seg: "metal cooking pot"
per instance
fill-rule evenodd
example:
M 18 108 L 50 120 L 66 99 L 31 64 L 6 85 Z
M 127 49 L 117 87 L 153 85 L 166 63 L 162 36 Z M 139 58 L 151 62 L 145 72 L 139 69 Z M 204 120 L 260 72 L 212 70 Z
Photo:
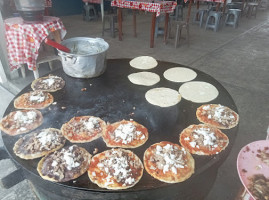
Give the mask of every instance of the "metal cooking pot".
M 13 1 L 15 2 L 16 9 L 19 11 L 37 11 L 44 10 L 45 7 L 44 0 L 17 0 Z
M 63 69 L 65 73 L 72 77 L 81 78 L 89 78 L 96 77 L 102 74 L 106 69 L 106 53 L 109 47 L 108 43 L 101 38 L 76 37 L 72 38 L 62 41 L 61 44 L 65 46 L 71 50 L 69 54 L 58 49 L 58 54 L 61 58 Z

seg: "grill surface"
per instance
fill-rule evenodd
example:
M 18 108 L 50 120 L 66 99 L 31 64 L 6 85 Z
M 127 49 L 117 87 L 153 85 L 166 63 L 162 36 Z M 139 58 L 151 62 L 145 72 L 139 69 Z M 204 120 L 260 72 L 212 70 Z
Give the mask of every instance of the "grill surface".
M 163 78 L 163 72 L 169 68 L 178 66 L 187 67 L 178 64 L 158 61 L 158 66 L 150 71 L 159 74 L 161 78 L 160 82 L 153 86 L 148 87 L 135 85 L 130 82 L 127 77 L 130 73 L 138 72 L 140 71 L 129 66 L 130 59 L 112 59 L 107 61 L 107 69 L 105 73 L 99 77 L 91 79 L 81 79 L 73 78 L 67 75 L 60 69 L 50 73 L 55 75 L 60 76 L 67 82 L 63 89 L 52 94 L 56 103 L 41 111 L 44 117 L 44 122 L 38 129 L 48 128 L 51 127 L 60 129 L 62 124 L 68 121 L 74 116 L 91 115 L 99 117 L 108 122 L 112 123 L 124 119 L 128 120 L 131 118 L 147 127 L 149 132 L 149 140 L 142 146 L 131 150 L 135 153 L 143 160 L 143 152 L 152 144 L 162 141 L 170 141 L 175 143 L 179 143 L 179 134 L 183 129 L 192 124 L 196 124 L 200 123 L 197 119 L 195 114 L 196 110 L 201 104 L 193 103 L 182 99 L 178 105 L 167 108 L 162 108 L 149 104 L 144 97 L 146 91 L 155 87 L 168 87 L 177 90 L 182 83 L 173 83 Z M 191 178 L 184 182 L 176 184 L 169 184 L 161 182 L 153 178 L 145 171 L 143 176 L 139 183 L 133 187 L 125 190 L 115 191 L 100 188 L 91 182 L 86 174 L 73 181 L 62 183 L 55 183 L 44 180 L 38 175 L 36 168 L 40 159 L 28 160 L 23 160 L 17 157 L 12 151 L 14 144 L 22 135 L 16 136 L 12 136 L 2 133 L 3 141 L 6 148 L 11 157 L 24 169 L 27 178 L 32 181 L 35 186 L 41 190 L 47 191 L 63 197 L 81 198 L 98 199 L 120 199 L 124 198 L 133 199 L 171 199 L 176 196 L 183 199 L 199 199 L 206 195 L 210 189 L 215 179 L 218 168 L 227 157 L 233 145 L 237 132 L 238 126 L 232 129 L 223 131 L 229 138 L 230 142 L 227 148 L 222 152 L 217 155 L 211 156 L 199 156 L 193 155 L 195 162 L 195 173 Z M 195 80 L 198 81 L 205 81 L 213 84 L 219 91 L 219 96 L 210 103 L 222 104 L 229 107 L 237 112 L 236 106 L 232 98 L 223 86 L 210 76 L 200 71 L 193 69 L 198 75 Z M 77 145 L 84 147 L 92 154 L 94 148 L 98 148 L 99 152 L 101 152 L 108 149 L 102 139 L 102 137 L 90 143 L 80 144 Z M 5 115 L 15 110 L 12 100 L 6 111 Z M 17 96 L 22 94 L 31 90 L 30 84 L 20 92 Z M 81 88 L 88 88 L 83 92 Z M 65 144 L 70 146 L 70 141 Z M 79 193 L 74 194 L 74 190 Z

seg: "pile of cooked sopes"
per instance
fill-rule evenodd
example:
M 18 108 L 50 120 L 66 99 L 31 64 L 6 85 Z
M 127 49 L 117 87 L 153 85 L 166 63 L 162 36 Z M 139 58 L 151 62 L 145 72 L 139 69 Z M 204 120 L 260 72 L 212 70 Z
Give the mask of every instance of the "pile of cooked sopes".
M 138 156 L 128 149 L 138 148 L 142 145 L 144 145 L 150 136 L 146 127 L 132 120 L 123 120 L 110 124 L 95 116 L 80 116 L 74 117 L 61 126 L 61 130 L 50 127 L 37 131 L 30 132 L 41 125 L 43 121 L 42 113 L 35 109 L 41 109 L 46 107 L 53 103 L 53 96 L 48 92 L 54 92 L 64 87 L 64 80 L 60 77 L 52 75 L 40 78 L 34 81 L 32 85 L 33 91 L 23 94 L 14 100 L 14 107 L 22 110 L 18 110 L 10 113 L 0 121 L 0 129 L 11 136 L 24 133 L 28 133 L 18 140 L 15 144 L 13 149 L 15 154 L 22 159 L 34 159 L 44 157 L 38 162 L 37 170 L 41 177 L 47 180 L 58 182 L 63 182 L 76 179 L 87 171 L 91 181 L 100 187 L 110 189 L 124 189 L 132 187 L 140 180 L 143 175 L 144 167 L 151 176 L 160 181 L 171 183 L 181 182 L 189 178 L 195 172 L 195 162 L 191 154 L 204 155 L 204 156 L 217 154 L 226 148 L 229 142 L 228 137 L 219 129 L 227 129 L 235 127 L 238 123 L 239 117 L 237 113 L 225 106 L 214 104 L 208 104 L 200 106 L 197 110 L 196 115 L 198 120 L 204 124 L 191 125 L 179 133 L 179 140 L 181 147 L 177 142 L 161 141 L 148 147 L 144 153 L 143 160 L 143 164 Z M 91 142 L 101 136 L 107 147 L 113 148 L 100 153 L 94 152 L 94 157 L 85 149 L 77 145 L 73 145 L 64 147 L 66 139 L 73 143 L 84 143 Z

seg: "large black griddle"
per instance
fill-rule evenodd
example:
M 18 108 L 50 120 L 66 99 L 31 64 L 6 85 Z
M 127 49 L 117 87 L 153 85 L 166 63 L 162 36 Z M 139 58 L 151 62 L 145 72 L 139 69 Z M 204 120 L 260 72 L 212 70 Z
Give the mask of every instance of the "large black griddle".
M 130 59 L 111 59 L 107 61 L 107 69 L 104 74 L 96 78 L 88 79 L 83 79 L 73 78 L 65 74 L 61 68 L 50 73 L 61 77 L 65 80 L 66 84 L 62 90 L 52 93 L 54 97 L 55 105 L 50 105 L 48 108 L 41 110 L 44 118 L 44 122 L 38 129 L 48 128 L 51 127 L 60 129 L 63 123 L 68 121 L 75 116 L 91 115 L 99 117 L 106 121 L 111 123 L 125 119 L 127 120 L 132 119 L 148 128 L 149 134 L 149 139 L 144 145 L 135 149 L 130 149 L 143 160 L 143 153 L 150 145 L 162 141 L 167 141 L 179 143 L 179 134 L 183 129 L 192 124 L 200 124 L 196 117 L 196 109 L 203 104 L 189 102 L 183 98 L 179 104 L 168 108 L 163 108 L 152 105 L 146 101 L 145 94 L 149 89 L 157 87 L 167 87 L 177 90 L 183 83 L 176 83 L 166 80 L 163 76 L 163 72 L 169 68 L 179 66 L 186 67 L 179 64 L 159 61 L 157 67 L 149 71 L 154 72 L 160 75 L 161 81 L 153 86 L 141 86 L 132 84 L 127 77 L 131 73 L 142 71 L 129 66 Z M 100 199 L 120 199 L 124 198 L 133 199 L 150 199 L 154 198 L 160 199 L 171 198 L 176 194 L 183 199 L 191 198 L 196 192 L 199 197 L 204 195 L 201 190 L 209 190 L 214 182 L 218 167 L 227 157 L 233 145 L 237 132 L 238 127 L 228 130 L 223 130 L 229 138 L 230 142 L 227 148 L 222 152 L 217 155 L 211 156 L 199 156 L 193 155 L 195 162 L 195 172 L 190 179 L 184 182 L 175 184 L 169 184 L 158 181 L 149 175 L 145 170 L 142 178 L 138 184 L 131 188 L 124 190 L 113 191 L 101 188 L 91 182 L 86 174 L 73 181 L 62 183 L 54 183 L 42 179 L 37 172 L 36 167 L 40 159 L 28 160 L 19 159 L 13 152 L 13 147 L 15 142 L 24 135 L 10 136 L 2 132 L 3 141 L 6 148 L 12 159 L 25 170 L 28 179 L 34 181 L 41 190 L 50 191 L 57 190 L 52 193 L 69 196 L 74 194 L 73 190 L 82 192 L 78 199 L 84 198 L 84 194 L 91 199 L 99 199 L 97 194 L 101 194 Z M 204 81 L 212 84 L 219 90 L 219 96 L 214 100 L 208 103 L 215 103 L 224 105 L 229 107 L 237 112 L 236 106 L 232 98 L 225 88 L 215 79 L 203 72 L 193 69 L 198 75 L 194 81 Z M 101 152 L 108 149 L 102 139 L 102 137 L 92 142 L 78 145 L 88 150 L 92 154 L 95 147 Z M 5 115 L 15 110 L 12 101 L 6 110 Z M 29 84 L 15 98 L 24 93 L 32 90 Z M 208 188 L 204 188 L 207 181 L 209 185 Z M 66 146 L 72 144 L 67 141 Z M 152 194 L 158 195 L 155 198 Z M 82 91 L 83 87 L 87 90 Z

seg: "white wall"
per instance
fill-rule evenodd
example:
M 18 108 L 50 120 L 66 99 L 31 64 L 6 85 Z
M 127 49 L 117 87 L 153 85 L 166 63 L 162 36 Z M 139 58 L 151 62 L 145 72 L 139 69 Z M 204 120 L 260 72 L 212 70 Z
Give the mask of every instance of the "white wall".
M 18 77 L 18 71 L 10 72 L 10 68 L 8 63 L 7 54 L 6 44 L 5 35 L 5 27 L 3 19 L 1 12 L 0 13 L 0 73 L 1 83 L 6 83 L 10 78 L 10 80 Z

